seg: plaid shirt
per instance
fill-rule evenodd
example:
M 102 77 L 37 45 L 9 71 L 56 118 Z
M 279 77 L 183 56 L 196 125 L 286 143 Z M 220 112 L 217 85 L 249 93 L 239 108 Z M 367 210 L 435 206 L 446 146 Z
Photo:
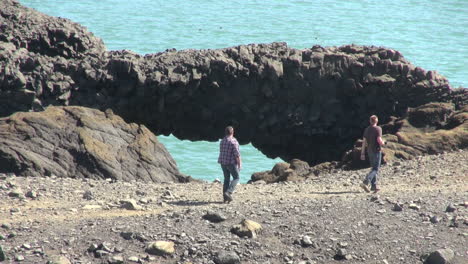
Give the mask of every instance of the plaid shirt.
M 230 137 L 226 136 L 221 140 L 220 145 L 220 151 L 219 155 L 218 162 L 219 163 L 223 165 L 233 164 L 237 164 L 236 157 L 240 157 L 239 144 L 237 140 L 233 137 Z

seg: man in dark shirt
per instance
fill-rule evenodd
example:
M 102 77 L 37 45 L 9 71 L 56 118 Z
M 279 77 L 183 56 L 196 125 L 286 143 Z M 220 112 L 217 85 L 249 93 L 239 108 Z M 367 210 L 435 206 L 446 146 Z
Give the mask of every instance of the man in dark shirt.
M 234 130 L 232 126 L 228 126 L 225 130 L 225 137 L 221 140 L 220 145 L 220 151 L 218 161 L 221 165 L 223 171 L 224 177 L 223 194 L 224 202 L 232 202 L 232 194 L 239 180 L 239 172 L 241 168 L 241 158 L 239 149 L 239 145 L 238 141 L 234 137 Z M 231 174 L 233 177 L 233 181 L 230 181 Z
M 385 144 L 382 138 L 382 131 L 381 127 L 377 126 L 378 121 L 378 117 L 374 115 L 370 116 L 370 125 L 365 129 L 361 151 L 361 160 L 365 160 L 365 152 L 366 146 L 371 168 L 371 171 L 368 173 L 361 186 L 367 193 L 371 191 L 377 192 L 380 190 L 377 185 L 377 178 L 382 156 L 381 147 Z M 369 182 L 371 185 L 371 189 L 368 188 Z

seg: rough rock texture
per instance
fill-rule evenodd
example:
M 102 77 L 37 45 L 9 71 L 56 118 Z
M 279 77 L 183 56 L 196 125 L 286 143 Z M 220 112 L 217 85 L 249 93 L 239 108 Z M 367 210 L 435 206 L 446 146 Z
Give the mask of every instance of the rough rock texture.
M 60 175 L 61 177 L 102 179 L 107 178 L 118 180 L 137 180 L 159 182 L 187 182 L 189 178 L 181 174 L 178 170 L 175 162 L 165 148 L 149 130 L 142 125 L 128 124 L 110 111 L 102 112 L 98 110 L 79 107 L 49 107 L 44 112 L 17 113 L 7 118 L 0 119 L 0 172 L 12 172 L 18 175 L 27 176 L 43 176 Z
M 224 263 L 261 264 L 326 264 L 421 264 L 433 251 L 439 251 L 437 259 L 451 260 L 451 264 L 466 264 L 468 257 L 466 242 L 468 237 L 468 150 L 462 150 L 438 155 L 429 155 L 384 166 L 381 171 L 381 190 L 378 195 L 365 193 L 359 186 L 368 169 L 327 173 L 299 182 L 285 182 L 274 184 L 238 184 L 230 204 L 223 203 L 222 184 L 201 182 L 192 184 L 109 181 L 52 177 L 18 177 L 0 175 L 0 243 L 6 259 L 3 263 L 15 263 L 15 256 L 20 255 L 24 257 L 23 263 L 45 263 L 53 255 L 62 255 L 74 263 L 107 263 L 108 258 L 123 258 L 123 263 L 162 264 L 205 264 Z M 263 228 L 256 238 L 240 237 L 229 230 L 246 218 L 259 223 Z M 144 250 L 151 241 L 174 242 L 174 252 L 170 255 L 162 256 L 150 254 Z M 145 209 L 138 211 L 120 209 L 119 200 L 134 199 Z M 7 193 L 16 188 L 37 193 L 37 198 L 9 197 Z M 209 222 L 203 217 L 209 210 L 226 216 L 226 220 L 218 223 Z M 85 209 L 85 205 L 101 205 L 100 209 Z M 402 211 L 393 211 L 395 202 L 402 205 Z M 445 210 L 450 204 L 458 210 L 451 212 Z M 92 193 L 92 199 L 82 198 L 86 192 Z M 452 253 L 440 251 L 448 248 Z M 169 190 L 173 196 L 166 196 Z
M 463 106 L 459 111 L 455 110 L 455 106 L 451 103 L 430 103 L 414 108 L 410 108 L 405 116 L 397 119 L 394 116 L 389 123 L 382 125 L 383 133 L 383 137 L 386 144 L 383 149 L 383 164 L 390 162 L 397 162 L 397 159 L 402 160 L 413 159 L 421 155 L 434 154 L 439 154 L 445 152 L 468 147 L 468 105 Z M 340 162 L 326 162 L 310 167 L 306 162 L 294 159 L 289 162 L 282 162 L 275 164 L 272 170 L 254 173 L 251 177 L 251 182 L 263 181 L 266 183 L 272 183 L 284 181 L 295 181 L 304 180 L 322 173 L 330 172 L 338 168 L 349 169 L 354 169 L 368 167 L 369 163 L 367 159 L 363 162 L 360 158 L 362 140 L 358 139 L 355 143 L 353 149 L 347 151 Z
M 0 115 L 8 115 L 16 111 L 39 110 L 48 105 L 79 105 L 103 109 L 112 108 L 114 112 L 127 120 L 144 124 L 156 134 L 173 134 L 180 138 L 194 140 L 216 140 L 220 138 L 225 125 L 235 125 L 240 143 L 251 143 L 270 157 L 280 157 L 287 161 L 296 158 L 312 163 L 341 159 L 343 151 L 351 148 L 355 139 L 360 136 L 370 114 L 377 114 L 383 123 L 390 121 L 392 116 L 401 117 L 409 107 L 415 107 L 431 102 L 451 101 L 456 104 L 457 109 L 468 101 L 468 90 L 451 90 L 448 80 L 433 71 L 426 71 L 409 63 L 400 52 L 378 47 L 349 46 L 325 48 L 318 46 L 302 50 L 290 48 L 284 43 L 280 43 L 240 46 L 217 50 L 187 50 L 178 52 L 174 50 L 143 56 L 127 51 L 106 52 L 101 41 L 85 31 L 82 27 L 65 19 L 52 18 L 23 7 L 12 0 L 3 0 L 0 4 L 2 35 L 0 39 L 0 67 L 6 70 L 0 72 Z
M 384 158 L 387 163 L 396 159 L 411 159 L 418 156 L 426 154 L 435 154 L 462 148 L 468 148 L 468 104 L 457 111 L 452 103 L 431 103 L 422 106 L 410 109 L 404 117 L 400 118 L 394 118 L 389 122 L 382 126 L 383 132 L 383 138 L 387 143 L 382 150 L 384 154 Z M 362 140 L 357 140 L 353 149 L 347 152 L 343 158 L 341 165 L 347 168 L 358 168 L 368 166 L 368 161 L 361 161 L 360 158 Z

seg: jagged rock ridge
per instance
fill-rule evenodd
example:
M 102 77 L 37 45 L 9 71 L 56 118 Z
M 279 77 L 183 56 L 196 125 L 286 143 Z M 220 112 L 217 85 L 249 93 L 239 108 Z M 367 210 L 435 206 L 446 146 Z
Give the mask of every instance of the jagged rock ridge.
M 285 43 L 255 44 L 216 50 L 203 50 L 169 51 L 143 56 L 127 51 L 106 51 L 100 40 L 85 32 L 82 27 L 67 20 L 52 18 L 23 7 L 11 0 L 0 3 L 0 12 L 4 34 L 0 40 L 0 65 L 7 69 L 0 74 L 0 115 L 7 115 L 16 111 L 39 110 L 46 105 L 79 105 L 103 109 L 110 108 L 127 120 L 144 124 L 156 134 L 173 134 L 180 138 L 194 140 L 216 140 L 220 138 L 225 125 L 234 125 L 241 144 L 250 142 L 269 157 L 280 157 L 286 160 L 297 158 L 313 164 L 320 162 L 340 159 L 344 151 L 351 148 L 355 139 L 360 136 L 370 114 L 378 114 L 382 123 L 392 120 L 392 116 L 401 117 L 409 107 L 416 107 L 431 102 L 454 102 L 458 109 L 467 102 L 468 90 L 452 90 L 447 80 L 433 71 L 426 71 L 409 63 L 398 51 L 377 47 L 349 46 L 324 48 L 317 46 L 302 50 L 290 48 Z M 29 29 L 31 22 L 41 29 L 32 34 Z M 84 40 L 77 44 L 76 39 Z

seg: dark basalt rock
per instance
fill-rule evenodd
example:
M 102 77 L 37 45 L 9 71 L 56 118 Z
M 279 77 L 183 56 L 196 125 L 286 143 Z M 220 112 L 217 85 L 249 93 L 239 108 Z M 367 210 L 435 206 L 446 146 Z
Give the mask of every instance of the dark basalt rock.
M 175 162 L 165 148 L 149 130 L 142 125 L 128 124 L 110 111 L 103 112 L 94 109 L 68 106 L 70 107 L 49 107 L 44 112 L 17 113 L 7 118 L 0 119 L 0 173 L 11 172 L 21 176 L 48 176 L 55 175 L 61 177 L 102 179 L 106 178 L 129 181 L 134 180 L 157 182 L 187 182 L 192 178 L 182 175 L 178 170 Z
M 76 24 L 64 19 L 52 18 L 22 6 L 11 0 L 0 2 L 2 33 L 0 40 L 0 67 L 5 68 L 0 74 L 0 115 L 5 116 L 17 111 L 39 110 L 48 105 L 80 105 L 103 110 L 109 108 L 126 120 L 144 124 L 156 134 L 173 134 L 181 139 L 214 141 L 219 139 L 225 126 L 232 125 L 236 127 L 236 136 L 241 143 L 251 143 L 269 157 L 280 157 L 285 160 L 296 158 L 306 161 L 312 165 L 321 162 L 340 159 L 345 150 L 352 148 L 354 140 L 360 137 L 370 115 L 377 114 L 383 124 L 391 121 L 391 117 L 402 117 L 407 110 L 431 102 L 453 102 L 457 110 L 467 102 L 468 90 L 452 90 L 447 80 L 433 71 L 426 71 L 409 63 L 398 51 L 384 48 L 351 45 L 325 48 L 318 46 L 301 50 L 290 48 L 285 43 L 255 44 L 216 50 L 174 50 L 142 56 L 128 51 L 105 51 L 101 41 Z
M 388 162 L 397 159 L 410 159 L 427 154 L 437 154 L 458 149 L 468 148 L 468 104 L 456 111 L 453 103 L 430 103 L 415 108 L 411 108 L 406 115 L 400 118 L 394 118 L 382 127 L 384 133 L 383 138 L 387 143 L 382 150 L 384 154 L 384 159 Z M 368 166 L 368 161 L 361 161 L 360 157 L 362 141 L 357 139 L 352 150 L 347 151 L 342 160 L 342 166 L 346 168 L 360 168 Z

